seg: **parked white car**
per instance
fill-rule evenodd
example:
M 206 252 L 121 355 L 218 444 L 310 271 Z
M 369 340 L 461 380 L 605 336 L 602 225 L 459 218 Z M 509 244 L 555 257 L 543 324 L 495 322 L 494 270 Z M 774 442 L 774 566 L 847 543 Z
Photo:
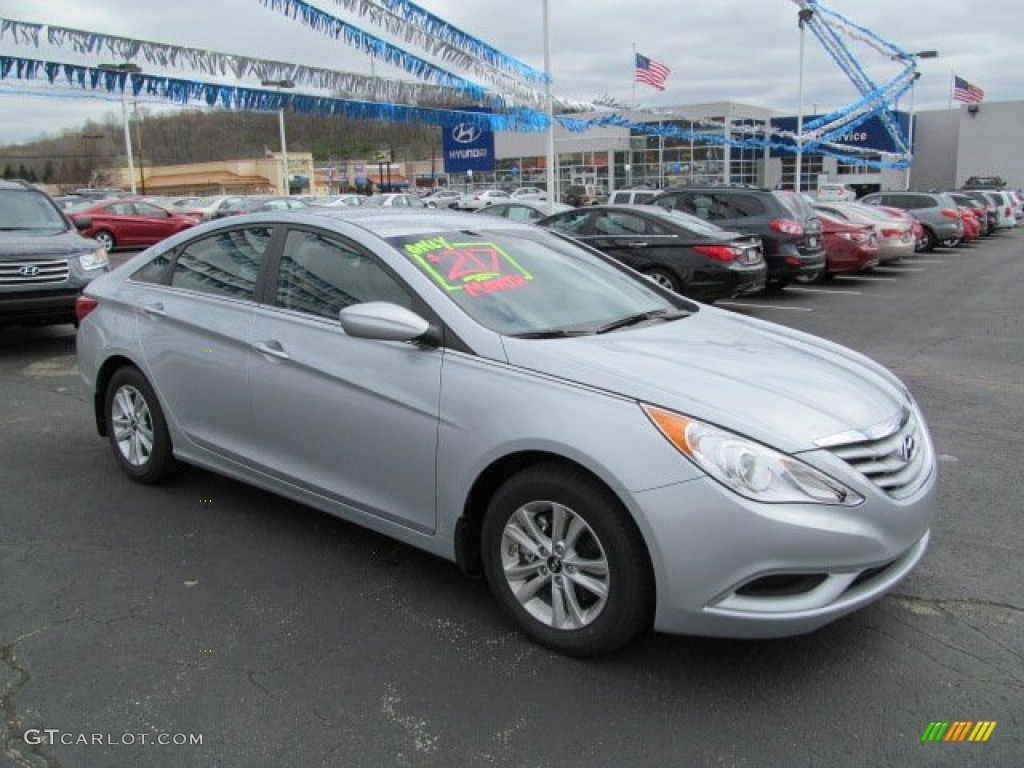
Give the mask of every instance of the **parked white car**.
M 511 193 L 511 197 L 517 200 L 525 200 L 548 201 L 547 191 L 538 187 L 521 187 L 516 189 Z
M 819 186 L 816 195 L 817 200 L 823 202 L 850 202 L 856 200 L 856 192 L 850 187 L 844 184 L 834 183 L 826 183 Z
M 462 194 L 457 205 L 458 209 L 469 210 L 476 210 L 501 202 L 508 202 L 513 198 L 507 193 L 498 189 L 483 189 L 466 192 Z

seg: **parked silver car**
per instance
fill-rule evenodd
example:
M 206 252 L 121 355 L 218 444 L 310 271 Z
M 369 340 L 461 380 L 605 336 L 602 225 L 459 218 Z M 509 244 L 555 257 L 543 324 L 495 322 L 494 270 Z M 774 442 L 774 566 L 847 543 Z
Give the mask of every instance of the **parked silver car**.
M 483 573 L 497 601 L 521 630 L 547 647 L 578 656 L 611 652 L 651 626 L 665 632 L 765 638 L 810 631 L 882 596 L 913 569 L 928 547 L 936 483 L 935 453 L 922 414 L 904 385 L 879 364 L 834 343 L 684 299 L 584 245 L 529 225 L 474 214 L 360 208 L 259 214 L 207 224 L 151 248 L 92 284 L 79 303 L 78 364 L 99 424 L 124 472 L 141 483 L 164 480 L 179 460 L 206 467 L 363 525 Z
M 911 212 L 923 225 L 925 242 L 921 250 L 927 252 L 933 250 L 937 244 L 954 247 L 963 242 L 964 231 L 958 205 L 948 194 L 944 193 L 894 191 L 873 193 L 860 198 L 858 202 L 869 205 L 893 207 Z

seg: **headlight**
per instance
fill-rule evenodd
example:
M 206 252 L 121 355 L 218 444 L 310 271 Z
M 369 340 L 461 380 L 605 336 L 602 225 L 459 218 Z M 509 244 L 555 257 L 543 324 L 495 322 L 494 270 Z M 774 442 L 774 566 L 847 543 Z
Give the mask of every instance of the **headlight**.
M 864 501 L 861 496 L 834 479 L 801 461 L 735 434 L 687 417 L 644 404 L 643 410 L 670 443 L 713 478 L 741 496 L 760 502 L 781 503 L 812 503 L 854 506 Z
M 108 264 L 108 256 L 105 248 L 98 248 L 95 250 L 78 256 L 81 268 L 86 271 L 100 268 Z

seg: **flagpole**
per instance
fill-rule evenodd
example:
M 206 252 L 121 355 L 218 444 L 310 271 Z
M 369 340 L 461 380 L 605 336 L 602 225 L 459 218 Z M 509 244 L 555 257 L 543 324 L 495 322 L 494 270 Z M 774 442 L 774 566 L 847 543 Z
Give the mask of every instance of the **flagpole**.
M 632 44 L 632 49 L 633 59 L 632 66 L 634 73 L 632 80 L 632 98 L 634 109 L 638 109 L 638 105 L 636 93 L 636 45 L 634 41 Z
M 953 69 L 951 67 L 950 73 L 950 77 L 948 93 L 948 104 L 947 109 L 952 110 L 953 93 L 955 84 L 955 74 Z

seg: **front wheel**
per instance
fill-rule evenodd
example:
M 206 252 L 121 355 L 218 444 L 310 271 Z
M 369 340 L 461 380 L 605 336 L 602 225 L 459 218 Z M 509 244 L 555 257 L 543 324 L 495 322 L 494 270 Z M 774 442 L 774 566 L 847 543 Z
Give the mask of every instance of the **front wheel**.
M 655 591 L 651 568 L 643 540 L 624 507 L 605 486 L 579 469 L 555 464 L 532 466 L 509 479 L 492 497 L 485 514 L 482 530 L 482 558 L 487 582 L 498 603 L 524 633 L 548 648 L 573 656 L 593 656 L 617 650 L 652 625 Z
M 111 232 L 104 230 L 102 230 L 95 233 L 92 238 L 100 244 L 105 250 L 109 252 L 113 250 L 116 244 L 115 238 Z
M 160 482 L 171 475 L 176 465 L 164 416 L 152 387 L 139 370 L 125 366 L 114 373 L 107 387 L 105 399 L 105 412 L 108 437 L 118 463 L 130 477 L 138 482 L 148 484 Z

